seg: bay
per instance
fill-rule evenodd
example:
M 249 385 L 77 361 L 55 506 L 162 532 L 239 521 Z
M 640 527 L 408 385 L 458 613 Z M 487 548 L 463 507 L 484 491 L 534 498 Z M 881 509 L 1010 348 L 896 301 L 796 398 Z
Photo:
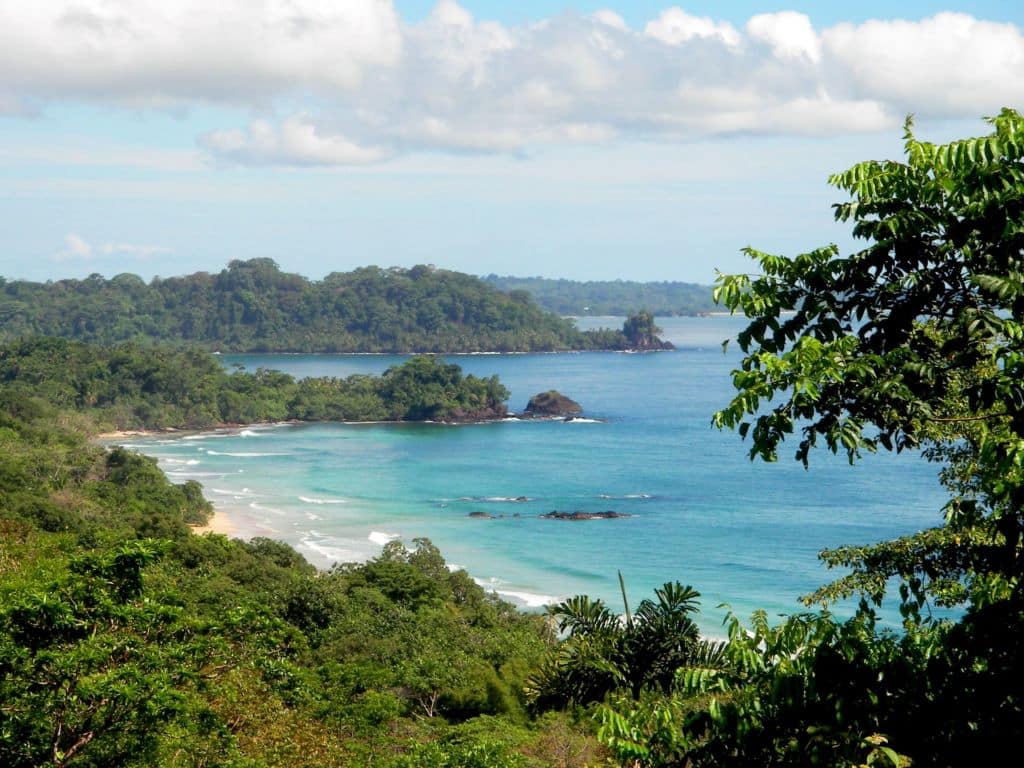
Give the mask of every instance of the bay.
M 744 326 L 742 318 L 659 318 L 677 352 L 642 354 L 604 353 L 448 356 L 468 373 L 499 376 L 512 393 L 510 407 L 517 411 L 537 392 L 555 388 L 583 404 L 588 419 L 564 423 L 513 421 L 472 425 L 404 424 L 326 424 L 266 426 L 178 437 L 131 438 L 129 446 L 155 456 L 172 480 L 196 479 L 243 536 L 268 536 L 289 542 L 319 567 L 373 557 L 387 540 L 429 537 L 452 564 L 466 568 L 480 583 L 530 608 L 582 592 L 621 606 L 616 571 L 622 571 L 633 605 L 670 579 L 693 585 L 703 594 L 700 626 L 710 634 L 721 634 L 721 620 L 729 608 L 744 617 L 758 607 L 774 614 L 802 610 L 796 599 L 833 577 L 816 558 L 822 548 L 875 542 L 941 523 L 943 496 L 934 467 L 916 455 L 869 455 L 853 466 L 823 450 L 813 456 L 810 470 L 803 470 L 784 445 L 778 464 L 751 462 L 738 435 L 711 427 L 711 414 L 732 396 L 730 372 L 740 359 L 735 347 L 724 354 L 720 343 Z M 224 366 L 276 368 L 300 377 L 382 372 L 406 357 L 385 355 L 222 355 Z M 580 521 L 546 520 L 539 515 L 554 511 L 623 512 L 628 518 Z M 580 326 L 621 325 L 621 319 L 585 318 Z

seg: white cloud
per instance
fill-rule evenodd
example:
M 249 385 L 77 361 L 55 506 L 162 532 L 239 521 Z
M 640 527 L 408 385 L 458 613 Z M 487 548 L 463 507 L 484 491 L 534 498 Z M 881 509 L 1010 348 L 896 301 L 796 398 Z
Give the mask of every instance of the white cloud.
M 295 166 L 320 166 L 364 164 L 380 161 L 387 156 L 387 152 L 379 148 L 359 146 L 342 135 L 324 133 L 315 126 L 307 115 L 299 114 L 286 119 L 277 127 L 264 120 L 253 121 L 246 131 L 236 130 L 216 131 L 201 137 L 201 143 L 218 158 L 240 164 Z
M 847 80 L 853 93 L 863 98 L 877 99 L 902 111 L 942 117 L 961 117 L 994 114 L 1001 106 L 1024 107 L 1024 36 L 1016 25 L 981 21 L 963 13 L 942 13 L 921 21 L 870 21 L 860 25 L 842 24 L 823 32 L 824 49 L 839 79 Z
M 1024 39 L 1019 28 L 949 13 L 918 21 L 875 21 L 816 30 L 806 15 L 789 11 L 756 15 L 739 29 L 720 19 L 690 15 L 678 7 L 668 8 L 641 28 L 631 29 L 613 8 L 589 15 L 562 14 L 516 27 L 480 20 L 454 0 L 441 0 L 421 23 L 403 23 L 390 0 L 223 0 L 214 4 L 201 0 L 36 0 L 31 3 L 0 3 L 0 113 L 71 100 L 111 103 L 135 110 L 215 103 L 245 110 L 244 125 L 223 124 L 199 138 L 201 150 L 228 164 L 323 166 L 366 164 L 424 150 L 520 154 L 542 144 L 604 142 L 621 138 L 672 141 L 733 134 L 866 132 L 897 126 L 906 113 L 975 118 L 1024 101 Z
M 53 260 L 61 262 L 68 261 L 90 261 L 100 256 L 111 255 L 118 255 L 139 258 L 148 258 L 155 255 L 168 254 L 173 253 L 172 249 L 160 246 L 131 244 L 127 243 L 108 243 L 94 247 L 78 234 L 70 233 L 64 237 L 64 246 L 52 255 Z
M 628 31 L 628 26 L 623 17 L 614 11 L 609 9 L 600 9 L 591 16 L 600 23 L 621 31 Z
M 733 26 L 726 22 L 717 22 L 708 17 L 698 17 L 689 15 L 677 5 L 663 11 L 658 18 L 649 22 L 644 29 L 646 35 L 668 45 L 678 46 L 695 39 L 710 39 L 719 41 L 730 47 L 738 46 L 740 42 L 740 35 Z
M 165 255 L 173 253 L 173 249 L 161 246 L 133 244 L 127 243 L 117 243 L 115 244 L 105 244 L 99 247 L 99 252 L 105 255 L 126 255 L 132 257 L 145 259 L 157 255 Z
M 100 98 L 129 104 L 158 106 L 187 105 L 203 100 L 233 102 L 259 101 L 303 87 L 325 92 L 358 88 L 368 68 L 392 66 L 400 57 L 402 41 L 399 20 L 390 0 L 349 0 L 334 3 L 317 0 L 265 0 L 257 4 L 246 0 L 34 0 L 0 4 L 0 89 L 12 94 L 42 98 Z
M 817 63 L 821 58 L 821 47 L 816 33 L 809 18 L 803 14 L 791 11 L 784 11 L 776 13 L 754 15 L 745 26 L 746 33 L 752 39 L 769 45 L 776 56 L 783 59 L 795 59 L 804 58 L 810 62 Z
M 81 236 L 73 233 L 68 233 L 64 239 L 64 247 L 54 254 L 53 258 L 58 261 L 77 260 L 88 260 L 92 259 L 94 255 L 94 251 L 91 245 L 84 240 Z

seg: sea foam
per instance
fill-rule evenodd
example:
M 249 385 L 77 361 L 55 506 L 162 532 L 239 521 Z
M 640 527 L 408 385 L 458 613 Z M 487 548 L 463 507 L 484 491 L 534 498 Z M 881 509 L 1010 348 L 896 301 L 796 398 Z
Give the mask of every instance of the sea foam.
M 223 452 L 207 449 L 206 453 L 209 455 L 223 456 L 244 458 L 257 457 L 287 456 L 287 453 L 261 452 Z

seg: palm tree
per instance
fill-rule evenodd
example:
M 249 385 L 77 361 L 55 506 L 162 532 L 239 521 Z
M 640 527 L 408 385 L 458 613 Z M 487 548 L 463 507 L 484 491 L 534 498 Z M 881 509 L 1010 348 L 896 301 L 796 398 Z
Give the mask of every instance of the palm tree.
M 626 690 L 637 700 L 645 688 L 656 687 L 668 692 L 679 670 L 695 664 L 723 663 L 722 644 L 702 640 L 691 615 L 698 610 L 700 594 L 690 586 L 670 582 L 655 590 L 655 598 L 642 601 L 634 614 L 630 613 L 623 585 L 624 616 L 618 617 L 600 600 L 578 595 L 552 607 L 549 611 L 564 639 L 528 682 L 527 693 L 539 709 L 600 701 L 613 691 Z

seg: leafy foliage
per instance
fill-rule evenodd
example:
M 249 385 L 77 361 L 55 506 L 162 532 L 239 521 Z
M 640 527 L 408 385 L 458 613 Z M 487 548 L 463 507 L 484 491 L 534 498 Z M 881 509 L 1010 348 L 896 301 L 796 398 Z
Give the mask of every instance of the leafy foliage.
M 53 336 L 109 345 L 130 341 L 145 345 L 156 341 L 228 351 L 391 352 L 549 351 L 571 349 L 620 348 L 621 336 L 580 333 L 571 322 L 539 308 L 526 292 L 505 293 L 475 277 L 422 265 L 410 269 L 367 267 L 347 273 L 331 273 L 318 283 L 282 271 L 270 258 L 233 261 L 217 275 L 202 272 L 187 276 L 153 280 L 148 284 L 133 274 L 120 274 L 108 280 L 96 273 L 83 280 L 62 280 L 44 284 L 0 279 L 0 342 L 41 335 Z
M 560 644 L 530 680 L 528 690 L 536 708 L 547 708 L 583 705 L 601 701 L 614 692 L 623 690 L 636 699 L 646 688 L 668 690 L 678 670 L 688 666 L 698 659 L 717 656 L 719 649 L 716 644 L 701 640 L 691 614 L 697 610 L 699 593 L 674 581 L 655 590 L 655 600 L 644 599 L 632 616 L 628 611 L 622 621 L 601 601 L 578 595 L 549 609 L 560 633 L 567 633 L 566 640 Z
M 59 339 L 42 338 L 18 342 L 0 350 L 0 376 L 5 398 L 27 404 L 41 397 L 48 404 L 31 407 L 55 407 L 88 416 L 101 425 L 119 428 L 198 428 L 222 424 L 287 420 L 418 421 L 424 420 L 461 421 L 503 417 L 509 393 L 496 377 L 463 376 L 459 366 L 424 356 L 413 358 L 378 377 L 356 375 L 345 378 L 307 378 L 298 381 L 278 371 L 260 369 L 253 373 L 238 371 L 228 374 L 211 356 L 200 351 L 133 345 L 110 348 Z
M 852 199 L 835 207 L 836 213 L 867 245 L 848 257 L 831 246 L 790 258 L 749 250 L 763 274 L 720 276 L 715 298 L 751 320 L 738 339 L 745 356 L 733 379 L 738 394 L 713 420 L 751 440 L 751 457 L 774 461 L 785 438 L 799 434 L 795 457 L 806 465 L 819 443 L 855 461 L 863 451 L 925 449 L 951 494 L 944 525 L 879 545 L 842 547 L 822 554 L 827 564 L 851 569 L 850 573 L 806 598 L 809 604 L 860 594 L 856 616 L 841 624 L 826 613 L 791 616 L 775 627 L 759 612 L 748 629 L 732 618 L 722 664 L 680 672 L 668 695 L 614 703 L 602 710 L 601 738 L 625 762 L 640 765 L 967 765 L 986 755 L 1012 753 L 1024 732 L 1024 688 L 1019 649 L 1024 638 L 1024 513 L 1024 400 L 1021 265 L 1024 258 L 1024 117 L 1008 109 L 991 121 L 993 134 L 939 146 L 917 140 L 906 125 L 906 162 L 864 162 L 830 179 Z M 895 581 L 905 626 L 900 634 L 877 630 L 874 609 Z M 959 621 L 936 621 L 929 610 L 932 603 L 965 606 Z
M 546 765 L 534 756 L 542 743 L 595 745 L 584 728 L 559 722 L 530 723 L 522 691 L 525 679 L 548 644 L 541 617 L 524 615 L 481 588 L 464 571 L 451 572 L 431 542 L 393 543 L 376 559 L 319 573 L 287 545 L 263 538 L 247 542 L 191 533 L 186 523 L 202 519 L 209 507 L 196 488 L 171 485 L 150 459 L 119 449 L 108 451 L 87 442 L 77 422 L 59 423 L 72 413 L 8 387 L 0 411 L 0 739 L 0 764 L 13 766 L 362 766 L 415 765 L 438 756 L 451 765 Z M 513 731 L 515 740 L 497 738 Z
M 533 277 L 524 278 L 491 274 L 483 278 L 486 282 L 506 292 L 526 291 L 543 308 L 564 316 L 603 315 L 627 316 L 640 307 L 645 307 L 657 315 L 694 315 L 712 311 L 716 308 L 711 298 L 711 286 L 681 282 L 587 281 Z

